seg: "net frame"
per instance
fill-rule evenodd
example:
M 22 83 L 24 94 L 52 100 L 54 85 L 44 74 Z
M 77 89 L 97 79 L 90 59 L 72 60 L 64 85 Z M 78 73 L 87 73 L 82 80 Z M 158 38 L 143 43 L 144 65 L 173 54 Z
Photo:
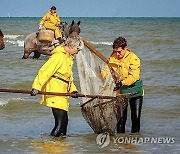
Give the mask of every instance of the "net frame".
M 96 134 L 108 132 L 110 135 L 114 135 L 117 123 L 120 119 L 122 116 L 123 111 L 127 106 L 129 100 L 126 96 L 122 96 L 120 97 L 116 97 L 112 99 L 108 100 L 106 99 L 102 99 L 97 97 L 93 98 L 81 105 L 81 111 L 84 118 Z

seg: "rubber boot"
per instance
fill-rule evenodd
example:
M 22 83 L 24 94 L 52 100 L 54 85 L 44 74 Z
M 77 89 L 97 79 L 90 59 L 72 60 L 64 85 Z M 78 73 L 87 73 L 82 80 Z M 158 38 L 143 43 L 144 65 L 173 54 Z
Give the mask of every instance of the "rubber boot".
M 123 118 L 121 118 L 118 123 L 117 126 L 117 133 L 125 133 L 125 127 L 126 121 L 123 120 Z
M 127 116 L 127 107 L 126 107 L 123 112 L 123 118 L 122 116 L 117 124 L 117 133 L 125 133 L 125 127 Z
M 139 133 L 140 131 L 140 124 L 141 110 L 143 101 L 143 97 L 141 96 L 142 97 L 137 97 L 130 99 L 131 116 L 132 125 L 131 129 L 131 133 Z
M 60 109 L 52 108 L 52 110 L 55 120 L 55 125 L 52 131 L 51 130 L 51 135 L 57 137 L 61 136 L 66 135 L 67 130 L 68 120 L 67 111 Z
M 132 120 L 132 122 L 131 133 L 139 133 L 140 131 L 140 120 Z

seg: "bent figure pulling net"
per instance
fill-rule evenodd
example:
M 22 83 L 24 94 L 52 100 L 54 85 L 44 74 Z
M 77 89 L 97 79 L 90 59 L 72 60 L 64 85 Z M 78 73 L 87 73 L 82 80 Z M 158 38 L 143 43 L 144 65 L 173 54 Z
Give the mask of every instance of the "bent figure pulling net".
M 103 78 L 101 74 L 101 69 L 103 65 L 103 61 L 99 59 L 98 58 L 95 54 L 84 48 L 83 50 L 76 55 L 77 65 L 80 82 L 81 92 L 85 94 L 90 94 L 106 96 L 114 96 L 114 99 L 108 99 L 92 98 L 94 99 L 83 98 L 83 103 L 85 103 L 81 105 L 81 110 L 83 115 L 85 119 L 94 131 L 97 134 L 105 132 L 109 132 L 110 134 L 114 134 L 114 133 L 117 123 L 121 116 L 122 111 L 125 107 L 126 106 L 128 101 L 128 97 L 125 96 L 115 97 L 117 93 L 113 92 L 114 85 L 114 81 L 111 75 L 106 79 Z

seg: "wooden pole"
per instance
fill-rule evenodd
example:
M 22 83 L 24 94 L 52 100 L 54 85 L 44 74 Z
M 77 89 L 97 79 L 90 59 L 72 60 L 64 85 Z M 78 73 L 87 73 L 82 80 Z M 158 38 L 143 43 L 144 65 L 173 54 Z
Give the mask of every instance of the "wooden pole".
M 70 97 L 76 96 L 80 97 L 93 98 L 109 99 L 113 99 L 117 97 L 111 96 L 107 96 L 97 95 L 93 95 L 77 94 L 67 93 L 51 92 L 45 92 L 39 91 L 38 94 L 47 95 L 63 96 L 72 96 Z M 17 93 L 30 94 L 31 92 L 30 90 L 26 90 L 10 89 L 0 89 L 0 92 L 13 93 Z
M 85 40 L 83 40 L 84 43 L 87 48 L 94 53 L 101 59 L 106 63 L 108 64 L 109 62 L 109 60 L 97 50 L 90 44 Z

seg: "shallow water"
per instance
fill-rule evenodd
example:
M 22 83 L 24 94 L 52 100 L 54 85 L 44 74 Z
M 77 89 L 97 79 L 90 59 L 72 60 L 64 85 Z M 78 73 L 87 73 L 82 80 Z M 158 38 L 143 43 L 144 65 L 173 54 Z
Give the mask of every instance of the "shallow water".
M 169 153 L 179 153 L 180 127 L 179 123 L 180 115 L 180 75 L 179 71 L 180 61 L 180 18 L 61 18 L 69 23 L 73 19 L 76 21 L 81 20 L 81 36 L 92 44 L 96 48 L 108 57 L 111 51 L 111 46 L 115 37 L 124 36 L 128 41 L 130 47 L 141 59 L 142 66 L 141 73 L 141 77 L 144 81 L 145 95 L 142 113 L 141 128 L 141 132 L 140 137 L 160 137 L 164 137 L 175 138 L 175 143 L 168 144 L 156 143 L 131 144 L 119 143 L 114 143 L 112 136 L 110 144 L 107 147 L 101 148 L 97 145 L 96 140 L 97 135 L 93 133 L 92 129 L 88 125 L 82 116 L 79 103 L 82 103 L 81 99 L 71 99 L 71 106 L 69 114 L 69 118 L 68 133 L 67 137 L 61 138 L 52 138 L 49 134 L 54 124 L 53 116 L 50 109 L 39 104 L 40 96 L 32 97 L 26 94 L 20 94 L 0 93 L 0 116 L 0 149 L 1 153 L 76 153 L 85 153 L 89 152 L 94 153 Z M 23 41 L 28 34 L 35 31 L 40 18 L 0 18 L 0 27 L 5 35 L 4 39 L 6 48 L 0 51 L 0 88 L 21 89 L 30 90 L 33 80 L 39 69 L 45 62 L 48 57 L 42 55 L 40 59 L 29 59 L 25 60 L 21 58 L 23 54 Z M 79 89 L 79 80 L 77 74 L 76 62 L 74 68 L 75 82 Z M 129 133 L 131 128 L 130 119 L 128 116 L 127 127 L 127 136 L 132 136 Z M 120 137 L 124 135 L 116 135 L 116 137 Z

